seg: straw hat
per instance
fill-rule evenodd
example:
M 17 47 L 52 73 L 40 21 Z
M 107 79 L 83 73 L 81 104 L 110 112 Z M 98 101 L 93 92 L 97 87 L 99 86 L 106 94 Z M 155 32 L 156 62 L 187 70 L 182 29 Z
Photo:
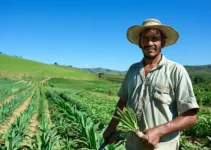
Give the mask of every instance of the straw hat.
M 160 30 L 165 37 L 166 37 L 166 41 L 165 46 L 171 45 L 175 43 L 178 40 L 179 36 L 178 32 L 176 30 L 169 26 L 161 24 L 161 22 L 159 20 L 155 19 L 146 19 L 142 24 L 142 26 L 137 25 L 130 27 L 127 31 L 127 39 L 134 44 L 135 44 L 139 45 L 140 33 L 142 32 L 147 28 Z

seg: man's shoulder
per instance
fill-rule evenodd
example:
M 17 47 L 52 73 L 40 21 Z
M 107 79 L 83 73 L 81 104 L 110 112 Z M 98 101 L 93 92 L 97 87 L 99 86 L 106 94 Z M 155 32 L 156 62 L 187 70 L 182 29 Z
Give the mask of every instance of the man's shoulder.
M 133 70 L 140 67 L 141 66 L 141 62 L 135 62 L 137 63 L 133 63 L 129 68 L 129 70 Z
M 187 74 L 187 70 L 186 69 L 182 64 L 169 60 L 166 61 L 166 66 L 168 69 L 168 71 L 169 69 L 171 73 L 172 72 L 178 74 Z
M 180 70 L 186 69 L 185 68 L 182 64 L 169 60 L 168 58 L 166 62 L 167 66 L 168 67 L 169 67 L 173 69 Z

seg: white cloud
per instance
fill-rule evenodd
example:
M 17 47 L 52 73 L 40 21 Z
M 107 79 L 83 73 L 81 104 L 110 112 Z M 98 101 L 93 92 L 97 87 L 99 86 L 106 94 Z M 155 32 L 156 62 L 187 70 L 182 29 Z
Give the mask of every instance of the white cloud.
M 88 65 L 86 64 L 83 66 L 88 67 Z

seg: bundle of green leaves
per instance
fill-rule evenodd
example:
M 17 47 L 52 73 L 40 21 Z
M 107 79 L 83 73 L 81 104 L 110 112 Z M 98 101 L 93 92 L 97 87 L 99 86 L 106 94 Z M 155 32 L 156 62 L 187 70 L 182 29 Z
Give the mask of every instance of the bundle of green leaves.
M 137 120 L 135 112 L 129 107 L 127 107 L 122 110 L 117 107 L 117 111 L 118 117 L 116 116 L 113 117 L 117 119 L 121 122 L 120 123 L 118 126 L 119 130 L 121 130 L 123 132 L 135 132 L 139 137 L 143 137 L 144 136 L 143 131 L 142 133 L 139 129 Z

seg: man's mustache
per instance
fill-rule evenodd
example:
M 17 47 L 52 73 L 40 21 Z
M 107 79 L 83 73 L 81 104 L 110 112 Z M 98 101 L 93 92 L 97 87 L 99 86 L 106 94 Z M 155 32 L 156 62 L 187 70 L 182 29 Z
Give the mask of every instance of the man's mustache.
M 154 46 L 145 46 L 142 48 L 147 49 L 156 49 L 156 47 Z

